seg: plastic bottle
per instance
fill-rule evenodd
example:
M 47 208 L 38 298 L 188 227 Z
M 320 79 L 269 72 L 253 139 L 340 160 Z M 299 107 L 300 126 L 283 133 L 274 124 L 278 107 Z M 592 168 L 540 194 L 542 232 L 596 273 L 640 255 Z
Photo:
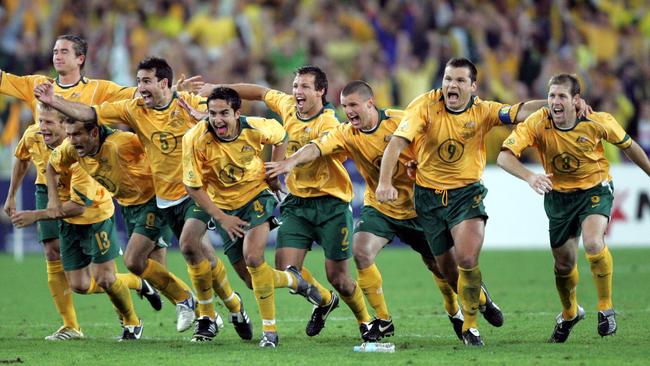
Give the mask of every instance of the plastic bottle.
M 374 352 L 391 353 L 395 353 L 395 345 L 391 343 L 372 343 L 363 343 L 359 346 L 354 346 L 354 352 Z

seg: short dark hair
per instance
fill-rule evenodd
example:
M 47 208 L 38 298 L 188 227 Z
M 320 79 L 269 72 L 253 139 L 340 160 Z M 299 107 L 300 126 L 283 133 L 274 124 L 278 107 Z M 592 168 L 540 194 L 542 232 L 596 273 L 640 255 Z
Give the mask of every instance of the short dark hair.
M 349 83 L 345 86 L 341 92 L 341 96 L 347 96 L 354 93 L 358 93 L 358 94 L 366 99 L 374 98 L 374 94 L 370 85 L 366 82 L 362 80 L 356 80 Z
M 446 63 L 446 67 L 459 68 L 467 68 L 470 72 L 470 78 L 472 82 L 476 82 L 478 72 L 476 67 L 474 63 L 472 63 L 469 59 L 465 58 L 452 58 Z
M 548 88 L 552 85 L 562 85 L 569 84 L 570 88 L 571 96 L 575 95 L 580 94 L 581 90 L 580 84 L 578 79 L 576 75 L 572 74 L 563 73 L 552 76 L 548 83 Z
M 94 128 L 99 128 L 99 124 L 95 121 L 79 121 L 68 118 L 69 119 L 64 120 L 63 123 L 68 124 L 74 124 L 78 122 L 82 123 L 84 128 L 87 132 L 91 132 Z
M 173 77 L 173 73 L 172 69 L 165 59 L 156 57 L 147 57 L 139 63 L 137 67 L 137 71 L 142 70 L 155 70 L 155 75 L 158 80 L 167 79 L 168 87 L 172 88 Z
M 57 37 L 57 41 L 60 40 L 65 40 L 73 43 L 73 48 L 76 56 L 78 57 L 82 55 L 84 56 L 84 60 L 80 66 L 80 70 L 84 68 L 86 60 L 85 56 L 87 55 L 88 45 L 86 41 L 82 38 L 78 36 L 74 35 L 62 35 Z
M 309 74 L 314 76 L 314 85 L 316 90 L 324 90 L 322 98 L 322 103 L 326 105 L 327 101 L 326 98 L 328 90 L 328 83 L 327 76 L 324 71 L 318 67 L 313 65 L 307 65 L 299 67 L 295 72 L 295 75 L 304 75 Z
M 208 103 L 213 100 L 225 100 L 228 104 L 234 111 L 238 111 L 241 107 L 241 98 L 237 91 L 231 88 L 227 87 L 215 87 L 212 91 L 208 97 L 207 100 Z

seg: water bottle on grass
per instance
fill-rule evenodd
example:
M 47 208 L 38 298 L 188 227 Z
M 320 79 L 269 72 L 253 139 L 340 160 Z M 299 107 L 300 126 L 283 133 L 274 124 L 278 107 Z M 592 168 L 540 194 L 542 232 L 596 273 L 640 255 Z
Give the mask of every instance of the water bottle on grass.
M 374 352 L 391 353 L 395 353 L 395 345 L 392 343 L 383 343 L 365 342 L 358 346 L 354 346 L 354 352 Z

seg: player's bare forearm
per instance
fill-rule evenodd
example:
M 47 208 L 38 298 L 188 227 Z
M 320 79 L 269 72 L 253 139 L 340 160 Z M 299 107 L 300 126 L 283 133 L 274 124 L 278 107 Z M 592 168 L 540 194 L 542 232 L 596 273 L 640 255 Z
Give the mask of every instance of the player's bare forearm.
M 526 168 L 513 153 L 509 150 L 505 149 L 500 152 L 497 159 L 497 165 L 510 174 L 527 182 L 533 174 L 533 172 Z
M 644 150 L 643 150 L 634 140 L 629 148 L 622 150 L 626 155 L 650 177 L 650 161 Z
M 46 172 L 45 174 L 46 178 L 46 182 L 48 193 L 48 207 L 53 208 L 51 207 L 56 207 L 60 209 L 62 205 L 59 198 L 57 190 L 58 182 L 58 174 L 52 165 L 48 163 L 46 168 Z
M 30 160 L 22 160 L 16 158 L 13 165 L 11 179 L 7 197 L 9 200 L 9 197 L 14 198 L 17 192 L 23 181 L 29 166 Z
M 201 188 L 190 187 L 186 185 L 186 190 L 189 196 L 195 201 L 197 205 L 212 217 L 218 220 L 224 216 L 225 216 L 225 213 L 215 205 L 209 197 L 206 191 Z
M 277 161 L 273 159 L 271 162 L 265 163 L 266 173 L 269 178 L 274 178 L 282 174 L 289 173 L 295 166 L 310 162 L 321 156 L 320 149 L 314 144 L 311 143 L 304 146 L 295 153 L 286 159 Z
M 547 100 L 534 100 L 523 103 L 520 107 L 515 118 L 515 123 L 523 122 L 526 118 L 536 111 L 543 107 L 547 105 Z
M 306 145 L 301 148 L 289 158 L 295 161 L 295 165 L 299 165 L 307 163 L 313 161 L 322 155 L 320 149 L 313 143 L 311 143 Z
M 256 100 L 263 101 L 265 95 L 269 90 L 269 88 L 254 84 L 241 83 L 224 85 L 235 90 L 236 90 L 242 99 L 251 100 Z
M 288 141 L 284 141 L 284 142 L 278 145 L 274 145 L 272 146 L 271 159 L 272 162 L 284 160 L 286 153 L 288 145 Z
M 405 147 L 409 145 L 409 141 L 404 138 L 397 136 L 393 136 L 390 141 L 385 150 L 381 162 L 379 183 L 385 185 L 391 185 L 395 167 L 398 161 L 400 154 Z
M 96 121 L 96 114 L 93 108 L 84 104 L 70 101 L 66 100 L 59 96 L 55 95 L 51 102 L 52 107 L 58 110 L 62 113 L 68 116 L 73 120 L 86 122 L 87 121 Z

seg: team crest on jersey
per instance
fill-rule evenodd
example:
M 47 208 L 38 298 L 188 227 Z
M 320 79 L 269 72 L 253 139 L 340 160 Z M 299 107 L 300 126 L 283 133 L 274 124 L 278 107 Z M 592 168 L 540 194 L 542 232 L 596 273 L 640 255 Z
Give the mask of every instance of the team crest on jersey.
M 70 99 L 78 99 L 80 97 L 80 93 L 79 92 L 75 92 L 71 94 Z
M 588 138 L 584 136 L 581 136 L 576 139 L 577 146 L 578 144 L 578 149 L 584 152 L 589 152 L 593 150 L 593 147 Z
M 407 119 L 403 119 L 399 126 L 399 130 L 404 132 L 408 130 L 409 126 L 408 121 Z
M 249 164 L 254 158 L 256 154 L 255 149 L 251 146 L 247 144 L 242 147 L 241 152 L 240 150 L 241 154 L 239 157 L 241 163 L 245 165 Z
M 463 131 L 461 132 L 462 138 L 466 140 L 472 138 L 476 133 L 476 125 L 477 125 L 475 121 L 469 121 L 465 123 L 463 127 Z
M 505 145 L 514 145 L 515 143 L 515 138 L 511 137 L 507 139 L 504 142 Z

